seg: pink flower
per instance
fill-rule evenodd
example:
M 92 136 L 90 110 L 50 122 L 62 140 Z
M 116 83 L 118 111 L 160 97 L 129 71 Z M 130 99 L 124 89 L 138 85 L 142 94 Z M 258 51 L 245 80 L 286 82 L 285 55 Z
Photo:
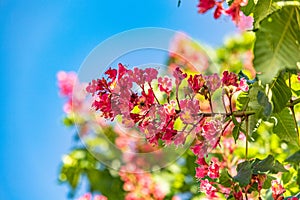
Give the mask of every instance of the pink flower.
M 176 146 L 183 145 L 184 144 L 186 140 L 186 136 L 185 136 L 184 132 L 180 132 L 182 133 L 177 133 L 176 137 L 175 135 L 174 143 Z
M 77 80 L 77 76 L 75 72 L 68 72 L 68 73 L 64 71 L 61 71 L 57 73 L 58 86 L 60 90 L 60 94 L 64 96 L 71 97 L 73 92 L 73 88 Z
M 254 20 L 252 16 L 246 16 L 242 13 L 244 12 L 240 12 L 240 20 L 238 24 L 237 25 L 240 31 L 244 31 L 251 30 L 253 26 L 253 22 Z
M 208 151 L 208 146 L 202 141 L 200 141 L 200 142 L 196 144 L 192 147 L 190 148 L 195 155 L 199 157 L 203 158 L 207 155 Z
M 272 186 L 272 195 L 274 199 L 274 200 L 278 200 L 281 199 L 282 194 L 286 191 L 285 190 L 281 184 L 276 180 L 272 180 L 271 184 Z
M 169 104 L 165 104 L 164 107 L 165 113 L 170 116 L 176 115 L 176 102 L 173 100 L 171 100 Z
M 196 168 L 196 173 L 195 177 L 199 179 L 201 179 L 205 177 L 208 173 L 208 166 L 206 165 L 200 165 L 200 166 Z
M 212 162 L 210 166 L 209 164 L 208 171 L 207 175 L 211 178 L 214 179 L 219 178 L 219 168 L 220 168 L 218 164 L 214 162 Z
M 158 80 L 158 86 L 161 92 L 164 92 L 168 94 L 169 95 L 172 90 L 172 81 L 169 77 L 165 76 L 166 77 L 161 78 L 163 77 L 159 77 Z
M 197 122 L 198 117 L 199 119 L 199 114 L 198 114 L 200 110 L 199 103 L 199 101 L 197 100 L 191 100 L 183 99 L 185 100 L 180 100 L 180 108 L 181 106 L 180 119 L 184 122 L 182 123 L 191 124 Z
M 200 13 L 204 13 L 206 12 L 215 6 L 216 3 L 215 0 L 200 0 L 198 6 L 199 10 L 197 11 Z
M 145 84 L 146 83 L 151 83 L 152 81 L 153 80 L 157 78 L 158 72 L 156 69 L 152 68 L 146 68 L 145 70 L 137 68 L 132 69 L 134 70 L 128 70 L 128 72 L 127 72 L 131 80 L 136 83 L 140 86 Z
M 221 85 L 221 80 L 218 74 L 214 73 L 213 75 L 206 76 L 204 77 L 206 82 L 206 85 L 211 93 L 212 93 L 218 89 Z
M 205 180 L 201 180 L 200 183 L 200 190 L 205 192 L 206 194 L 206 196 L 207 194 L 209 198 L 213 198 L 217 197 L 216 194 L 217 190 L 206 178 Z
M 175 79 L 175 83 L 177 87 L 181 84 L 182 80 L 186 78 L 187 76 L 187 74 L 182 72 L 182 70 L 178 67 L 174 70 L 173 75 Z
M 212 145 L 213 149 L 215 146 L 216 141 L 218 141 L 219 132 L 222 130 L 222 126 L 220 121 L 216 120 L 212 120 L 208 122 L 206 122 L 202 127 L 203 134 L 202 132 L 203 137 Z
M 249 85 L 248 87 L 247 80 L 245 78 L 241 78 L 240 81 L 239 85 L 238 90 L 243 90 L 241 91 L 247 92 L 249 89 Z

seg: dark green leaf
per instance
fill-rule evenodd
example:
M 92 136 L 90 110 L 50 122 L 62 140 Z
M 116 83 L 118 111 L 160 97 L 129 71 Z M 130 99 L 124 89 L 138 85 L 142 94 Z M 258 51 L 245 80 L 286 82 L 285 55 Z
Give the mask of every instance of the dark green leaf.
M 250 182 L 252 175 L 251 163 L 248 161 L 246 161 L 239 164 L 238 163 L 237 170 L 237 174 L 233 179 L 238 182 L 241 187 L 243 187 L 247 186 Z
M 272 155 L 269 155 L 268 157 L 262 160 L 256 159 L 253 164 L 252 162 L 253 173 L 255 174 L 266 173 L 270 173 L 275 174 L 279 172 L 288 172 L 281 163 L 280 164 L 277 160 L 276 161 Z
M 232 134 L 235 141 L 235 144 L 236 142 L 239 137 L 240 131 L 239 130 L 239 126 L 234 126 L 233 131 L 232 129 Z
M 258 91 L 257 98 L 258 103 L 263 107 L 263 115 L 268 118 L 271 114 L 272 110 L 272 106 L 268 99 L 266 95 L 263 91 L 259 90 L 261 91 Z
M 296 152 L 292 155 L 288 157 L 285 161 L 291 163 L 296 163 L 296 164 L 300 163 L 300 150 Z

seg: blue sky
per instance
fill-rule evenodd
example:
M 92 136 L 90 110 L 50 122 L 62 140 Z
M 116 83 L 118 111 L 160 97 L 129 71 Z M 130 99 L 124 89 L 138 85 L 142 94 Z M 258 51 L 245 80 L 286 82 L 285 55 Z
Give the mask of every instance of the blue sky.
M 18 200 L 22 199 L 39 200 L 65 200 L 68 188 L 57 184 L 56 179 L 62 154 L 66 153 L 70 150 L 73 131 L 62 126 L 61 119 L 63 115 L 62 106 L 63 102 L 58 95 L 56 83 L 56 73 L 60 70 L 70 70 L 77 71 L 85 58 L 93 48 L 102 41 L 115 34 L 132 28 L 151 27 L 160 27 L 183 31 L 205 43 L 215 46 L 221 45 L 225 35 L 233 33 L 235 29 L 229 19 L 214 20 L 211 14 L 201 15 L 197 14 L 197 0 L 182 0 L 181 7 L 177 9 L 177 0 L 162 0 L 140 1 L 135 0 L 117 1 L 53 0 L 27 1 L 0 0 L 0 36 L 1 92 L 1 105 L 2 114 L 0 118 L 1 124 L 0 167 L 0 199 Z

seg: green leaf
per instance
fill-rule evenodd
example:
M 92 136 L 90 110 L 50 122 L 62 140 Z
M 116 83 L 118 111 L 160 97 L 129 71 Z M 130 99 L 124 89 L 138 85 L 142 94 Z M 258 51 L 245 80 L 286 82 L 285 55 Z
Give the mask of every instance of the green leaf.
M 268 99 L 266 95 L 263 91 L 258 91 L 257 98 L 258 103 L 263 107 L 263 115 L 268 118 L 271 114 L 272 110 L 272 106 Z
M 255 174 L 266 173 L 270 173 L 275 174 L 279 172 L 287 172 L 289 171 L 285 169 L 283 165 L 276 160 L 274 158 L 272 155 L 269 155 L 268 157 L 263 160 L 256 159 L 253 163 L 252 166 L 254 175 Z
M 254 0 L 248 0 L 248 2 L 246 6 L 243 6 L 241 7 L 241 11 L 247 16 L 249 16 L 253 11 L 255 7 L 255 3 Z
M 250 182 L 252 175 L 251 163 L 248 161 L 246 161 L 239 164 L 238 163 L 237 170 L 237 175 L 233 177 L 234 180 L 238 182 L 241 187 L 243 187 L 247 186 Z
M 296 180 L 298 185 L 300 186 L 300 167 L 297 172 L 297 179 Z M 300 197 L 300 192 L 299 195 Z
M 296 164 L 300 163 L 300 150 L 296 152 L 292 155 L 288 157 L 285 161 L 291 163 L 296 163 Z
M 232 184 L 232 178 L 229 174 L 227 170 L 222 170 L 221 175 L 220 173 L 219 183 L 225 187 L 230 187 Z
M 273 112 L 276 113 L 280 112 L 281 110 L 285 108 L 287 103 L 290 99 L 292 95 L 290 88 L 287 86 L 285 80 L 280 76 L 278 76 L 272 83 L 270 86 L 270 90 L 272 91 L 272 101 L 274 108 Z
M 240 131 L 239 130 L 239 126 L 234 126 L 233 131 L 232 129 L 232 134 L 235 141 L 235 144 L 236 142 L 239 137 Z
M 263 20 L 261 22 L 259 30 L 256 33 L 256 41 L 254 47 L 254 51 L 255 57 L 253 62 L 257 72 L 262 72 L 260 79 L 265 82 L 270 82 L 276 75 L 279 71 L 285 68 L 295 69 L 297 62 L 300 62 L 300 25 L 299 27 L 300 21 L 300 7 L 296 6 L 285 6 L 281 9 L 276 11 L 267 17 L 263 16 Z M 261 7 L 262 11 L 260 12 L 265 12 L 267 14 L 271 8 L 267 6 L 267 11 Z
M 261 21 L 267 17 L 269 15 L 275 11 L 277 9 L 273 6 L 273 0 L 259 0 L 257 3 L 253 12 L 254 18 L 254 28 L 258 28 Z
M 255 116 L 256 116 L 257 119 L 261 118 L 261 114 L 264 108 L 259 104 L 258 100 L 257 96 L 258 98 L 258 93 L 259 91 L 263 91 L 263 89 L 262 87 L 257 84 L 259 83 L 256 83 L 252 85 L 254 86 L 250 88 L 249 93 L 249 97 L 250 99 L 248 105 L 251 110 L 255 110 L 256 112 Z
M 250 99 L 248 95 L 249 94 L 245 92 L 241 92 L 238 97 L 236 102 L 236 106 L 237 110 L 245 110 L 247 106 Z
M 262 187 L 263 189 L 267 189 L 271 188 L 271 182 L 272 180 L 276 180 L 277 179 L 269 175 L 267 175 L 267 177 Z
M 122 188 L 122 186 L 123 182 L 121 181 L 119 176 L 115 177 L 111 175 L 108 169 L 102 170 L 104 171 L 93 169 L 91 169 L 87 171 L 87 176 L 89 180 L 90 185 L 90 189 L 92 192 L 97 191 L 108 197 L 110 199 L 124 199 L 124 192 Z M 111 192 L 113 191 L 118 191 L 116 192 Z
M 294 120 L 292 114 L 288 108 L 284 108 L 280 113 L 275 113 L 272 118 L 274 117 L 275 119 L 275 124 L 273 128 L 273 131 L 280 139 L 285 141 L 293 145 L 298 146 L 299 146 L 298 140 L 298 136 L 295 125 Z

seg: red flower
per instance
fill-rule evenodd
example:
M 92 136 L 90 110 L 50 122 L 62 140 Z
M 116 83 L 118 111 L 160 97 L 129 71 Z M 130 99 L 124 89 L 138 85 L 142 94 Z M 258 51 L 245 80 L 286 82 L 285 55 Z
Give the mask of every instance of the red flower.
M 103 78 L 100 80 L 101 79 L 93 80 L 89 83 L 89 84 L 86 89 L 87 92 L 92 94 L 93 95 L 97 92 L 99 91 L 99 93 L 109 91 L 108 85 L 107 81 Z
M 236 2 L 233 2 L 229 8 L 225 11 L 225 13 L 231 16 L 232 20 L 233 22 L 234 20 L 235 24 L 238 24 L 240 19 L 240 6 L 238 1 L 234 1 Z
M 243 193 L 240 191 L 236 192 L 233 192 L 233 195 L 236 200 L 243 200 Z
M 223 6 L 222 2 L 216 2 L 217 7 L 216 8 L 214 14 L 214 18 L 217 19 L 220 17 L 224 9 L 223 10 Z
M 110 118 L 112 121 L 114 117 L 113 111 L 112 113 L 112 108 L 111 103 L 110 94 L 102 94 L 104 95 L 99 95 L 97 99 L 93 102 L 92 106 L 95 107 L 95 110 L 99 110 L 101 111 L 104 118 Z
M 194 75 L 193 77 L 191 74 L 188 80 L 189 85 L 192 89 L 195 92 L 193 93 L 198 93 L 200 89 L 204 86 L 205 82 L 204 78 L 203 78 L 202 74 L 198 75 Z
M 208 11 L 210 9 L 214 7 L 216 3 L 215 0 L 200 0 L 198 6 L 199 10 L 197 11 L 200 13 L 204 13 Z
M 116 79 L 116 78 L 118 71 L 116 69 L 112 69 L 110 68 L 104 73 L 109 76 L 107 77 L 112 80 L 108 83 L 109 87 Z
M 238 82 L 238 78 L 236 74 L 232 72 L 229 73 L 228 71 L 224 71 L 223 74 L 222 81 L 223 85 L 227 86 L 231 86 L 230 85 L 238 87 L 237 80 Z
M 125 74 L 130 70 L 127 70 L 125 66 L 120 63 L 118 65 L 119 68 L 118 73 L 118 80 L 120 80 L 123 76 Z

